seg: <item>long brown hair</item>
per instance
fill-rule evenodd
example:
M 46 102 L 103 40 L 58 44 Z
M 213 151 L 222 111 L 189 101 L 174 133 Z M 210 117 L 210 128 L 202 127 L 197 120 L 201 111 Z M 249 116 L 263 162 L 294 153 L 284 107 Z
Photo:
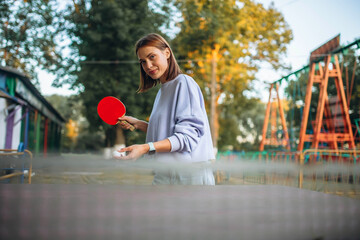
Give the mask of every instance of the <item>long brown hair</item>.
M 180 68 L 168 43 L 163 37 L 155 33 L 151 33 L 138 40 L 135 46 L 136 55 L 141 47 L 150 46 L 155 47 L 162 51 L 168 48 L 170 52 L 170 56 L 168 60 L 167 80 L 170 81 L 177 77 L 181 72 Z M 136 91 L 139 93 L 145 92 L 151 88 L 157 85 L 160 79 L 153 79 L 145 72 L 140 63 L 140 80 L 139 89 Z

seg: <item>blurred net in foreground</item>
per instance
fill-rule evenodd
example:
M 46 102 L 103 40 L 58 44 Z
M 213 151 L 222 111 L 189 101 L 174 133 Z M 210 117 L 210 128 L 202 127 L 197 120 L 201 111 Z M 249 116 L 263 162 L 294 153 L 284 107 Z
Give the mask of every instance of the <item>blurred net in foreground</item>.
M 0 197 L 2 201 L 0 208 L 0 239 L 170 239 L 174 240 L 181 239 L 271 239 L 358 239 L 360 232 L 360 204 L 359 200 L 290 187 L 273 185 L 239 186 L 172 186 L 106 185 L 50 184 L 12 185 L 8 184 L 0 186 Z
M 355 155 L 351 152 L 332 152 L 333 150 L 306 151 L 301 157 L 298 152 L 265 152 L 243 153 L 231 152 L 220 154 L 218 158 L 211 166 L 217 185 L 265 185 L 274 184 L 295 187 L 327 193 L 335 194 L 360 199 L 360 172 L 359 155 Z M 42 158 L 33 159 L 33 177 L 29 178 L 33 183 L 76 184 L 105 184 L 128 185 L 151 185 L 154 171 L 163 168 L 165 164 L 143 159 L 135 162 L 106 159 L 100 155 L 92 154 L 81 155 L 71 154 L 66 154 L 60 157 Z M 17 159 L 2 159 L 0 162 L 10 164 L 17 163 Z M 172 164 L 170 168 L 187 168 L 187 164 Z M 9 182 L 16 183 L 21 182 L 13 179 Z
M 276 184 L 301 188 L 360 199 L 360 151 L 346 150 L 307 150 L 301 153 L 297 152 L 269 152 L 237 153 L 231 152 L 220 154 L 215 166 L 216 172 L 216 177 L 218 184 Z
M 329 161 L 330 157 L 306 157 L 303 165 L 289 154 L 282 158 L 279 153 L 267 156 L 256 154 L 243 157 L 233 153 L 221 157 L 211 165 L 217 181 L 217 186 L 151 186 L 154 170 L 163 169 L 164 164 L 142 160 L 135 162 L 118 161 L 93 154 L 83 155 L 68 154 L 58 158 L 34 158 L 32 184 L 0 184 L 0 239 L 196 239 L 358 239 L 360 232 L 360 200 L 350 198 L 359 198 L 359 167 L 356 161 L 351 162 L 343 155 L 343 161 Z M 184 169 L 188 165 L 174 164 L 174 168 Z M 342 197 L 321 192 L 329 192 L 350 197 Z

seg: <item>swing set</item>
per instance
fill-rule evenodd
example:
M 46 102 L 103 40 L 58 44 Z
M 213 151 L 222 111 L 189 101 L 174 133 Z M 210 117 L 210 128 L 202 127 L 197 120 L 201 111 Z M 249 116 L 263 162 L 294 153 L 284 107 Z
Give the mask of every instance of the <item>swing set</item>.
M 360 127 L 360 108 L 358 113 L 354 112 L 349 112 L 349 108 L 355 81 L 356 67 L 359 64 L 355 56 L 352 71 L 351 82 L 349 76 L 349 67 L 351 63 L 347 61 L 347 52 L 355 46 L 360 49 L 360 38 L 344 47 L 340 48 L 340 34 L 312 52 L 310 56 L 310 64 L 270 84 L 269 95 L 262 132 L 262 137 L 259 150 L 263 152 L 266 145 L 284 151 L 294 151 L 301 152 L 305 149 L 330 149 L 338 151 L 342 149 L 356 150 L 356 143 L 359 143 Z M 287 102 L 291 110 L 287 113 L 290 131 L 288 131 L 284 110 L 284 104 L 279 95 L 279 87 L 284 80 L 289 84 L 291 78 L 292 94 L 293 102 Z M 306 87 L 305 96 L 300 82 L 301 77 L 306 79 Z M 297 117 L 301 120 L 300 127 L 296 127 L 295 121 Z M 268 137 L 268 129 L 270 119 L 270 137 Z M 343 85 L 343 75 L 345 75 L 346 85 Z M 341 57 L 342 63 L 339 62 L 339 57 Z M 280 121 L 276 118 L 280 115 Z

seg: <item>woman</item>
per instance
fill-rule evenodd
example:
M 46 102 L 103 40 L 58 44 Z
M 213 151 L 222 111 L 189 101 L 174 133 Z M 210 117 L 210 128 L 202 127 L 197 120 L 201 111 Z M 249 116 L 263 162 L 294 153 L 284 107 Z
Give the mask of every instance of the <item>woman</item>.
M 163 183 L 172 184 L 181 184 L 214 185 L 214 178 L 212 173 L 207 165 L 215 158 L 208 120 L 205 108 L 203 96 L 199 87 L 195 81 L 189 76 L 182 74 L 171 49 L 169 45 L 164 38 L 157 34 L 152 33 L 140 39 L 136 44 L 136 53 L 139 59 L 141 74 L 138 92 L 145 92 L 160 83 L 161 87 L 158 92 L 153 107 L 153 109 L 148 122 L 143 121 L 126 115 L 118 120 L 126 120 L 129 124 L 123 122 L 120 126 L 124 129 L 129 129 L 131 124 L 137 129 L 146 132 L 146 144 L 133 145 L 120 149 L 119 152 L 127 152 L 127 156 L 117 158 L 126 160 L 131 159 L 135 160 L 146 154 L 155 158 L 157 161 L 165 163 L 198 163 L 196 164 L 184 164 L 191 165 L 193 170 L 189 171 L 183 171 L 167 168 L 167 171 L 155 171 L 154 184 L 159 184 Z

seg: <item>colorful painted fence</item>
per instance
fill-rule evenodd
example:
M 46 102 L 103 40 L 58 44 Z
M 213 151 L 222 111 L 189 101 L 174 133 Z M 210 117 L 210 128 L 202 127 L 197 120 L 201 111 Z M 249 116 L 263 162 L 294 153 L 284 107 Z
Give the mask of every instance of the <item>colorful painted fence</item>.
M 0 149 L 17 149 L 21 152 L 27 149 L 37 155 L 42 155 L 46 157 L 48 153 L 59 153 L 61 149 L 61 132 L 65 121 L 62 117 L 46 100 L 33 85 L 27 76 L 11 68 L 5 67 L 0 67 Z

